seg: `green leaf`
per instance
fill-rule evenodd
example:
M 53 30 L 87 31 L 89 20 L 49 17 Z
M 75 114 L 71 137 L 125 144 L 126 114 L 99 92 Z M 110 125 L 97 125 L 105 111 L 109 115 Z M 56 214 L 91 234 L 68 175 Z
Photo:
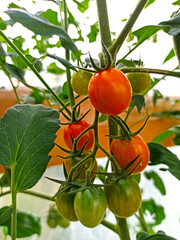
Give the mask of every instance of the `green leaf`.
M 40 236 L 41 231 L 41 227 L 40 218 L 31 214 L 31 213 L 24 212 L 18 211 L 17 214 L 17 238 L 24 238 L 30 236 L 34 234 L 36 234 Z M 2 224 L 8 227 L 8 235 L 11 235 L 11 218 Z
M 5 30 L 7 26 L 7 25 L 0 16 L 0 28 L 1 30 Z
M 12 206 L 6 206 L 0 209 L 0 226 L 3 226 L 5 222 L 11 218 L 12 210 Z
M 55 62 L 51 63 L 47 66 L 47 71 L 54 74 L 61 74 L 65 73 L 65 70 L 62 69 L 57 66 Z
M 132 98 L 132 102 L 134 103 L 137 108 L 137 109 L 140 114 L 141 109 L 145 106 L 145 103 L 144 96 L 140 95 L 134 95 Z
M 53 9 L 49 9 L 45 12 L 41 12 L 40 15 L 42 17 L 47 19 L 50 23 L 55 25 L 60 26 L 60 22 L 58 20 L 58 13 L 57 12 L 52 10 Z
M 165 196 L 166 192 L 165 186 L 162 180 L 159 175 L 155 172 L 153 171 L 149 171 L 151 172 L 145 172 L 144 174 L 146 178 L 150 180 L 151 179 L 153 180 L 154 184 L 159 191 L 160 191 L 163 196 L 164 194 Z
M 24 73 L 21 69 L 16 66 L 12 64 L 4 63 L 4 66 L 11 76 L 16 78 L 18 80 L 23 83 L 25 83 Z
M 40 105 L 30 105 L 17 105 L 9 108 L 5 114 L 1 119 L 0 124 L 0 164 L 14 168 L 15 176 L 15 192 L 23 191 L 35 185 L 41 177 L 45 170 L 50 159 L 49 153 L 54 146 L 54 141 L 56 137 L 56 133 L 59 127 L 59 114 L 56 110 Z
M 152 113 L 152 116 L 155 116 L 161 118 L 168 118 L 172 117 L 178 119 L 180 119 L 180 111 L 178 110 L 170 110 L 161 112 Z
M 163 99 L 163 96 L 159 90 L 154 89 L 153 92 L 153 97 L 152 98 L 153 104 L 155 107 L 158 99 Z
M 89 0 L 83 0 L 82 2 L 76 1 L 78 0 L 73 0 L 73 2 L 77 4 L 77 7 L 80 12 L 83 13 L 89 8 Z
M 157 143 L 148 143 L 148 145 L 150 152 L 150 160 L 149 165 L 153 165 L 164 164 L 169 168 L 165 169 L 159 169 L 162 170 L 167 170 L 174 176 L 178 179 L 180 180 L 180 161 L 177 156 L 170 151 L 168 149 Z
M 175 55 L 175 54 L 173 47 L 166 57 L 163 62 L 163 64 L 173 58 Z
M 158 143 L 160 143 L 174 134 L 174 131 L 166 130 L 168 131 L 166 131 L 162 133 L 161 133 L 154 138 L 153 141 L 153 142 Z
M 180 6 L 180 0 L 178 0 L 172 3 L 172 4 L 176 6 L 176 5 Z
M 61 64 L 67 68 L 71 69 L 75 71 L 77 71 L 75 67 L 68 61 L 67 60 L 57 56 L 47 53 L 47 57 L 48 56 L 59 61 Z
M 91 29 L 89 34 L 86 36 L 89 38 L 89 42 L 91 43 L 96 41 L 97 35 L 99 31 L 98 22 L 95 22 L 92 26 L 91 24 Z
M 146 9 L 149 5 L 150 5 L 156 1 L 154 0 L 149 0 L 145 6 Z
M 25 27 L 32 31 L 37 35 L 39 35 L 38 34 L 43 36 L 50 37 L 54 35 L 56 35 L 60 37 L 61 41 L 63 47 L 69 50 L 75 51 L 79 50 L 77 48 L 70 37 L 69 36 L 63 29 L 57 26 L 52 24 L 46 19 L 29 13 L 25 10 L 21 9 L 10 9 L 6 11 L 5 11 L 15 22 L 19 22 L 20 23 Z
M 157 232 L 155 235 L 151 235 L 145 232 L 141 232 L 137 234 L 136 239 L 137 240 L 178 240 L 174 238 L 167 235 L 161 231 Z
M 167 31 L 166 32 L 170 35 L 176 36 L 177 35 L 180 33 L 180 13 L 177 13 L 177 14 L 173 16 L 170 20 L 161 22 L 160 24 L 159 22 L 159 25 L 167 27 L 169 27 L 169 30 Z
M 142 201 L 142 207 L 143 213 L 147 213 L 145 212 L 147 211 L 153 216 L 154 222 L 150 224 L 154 225 L 152 226 L 159 225 L 165 218 L 164 208 L 161 206 L 156 204 L 154 200 L 152 199 L 146 201 Z
M 10 181 L 11 177 L 11 170 L 8 168 L 7 168 L 5 173 L 1 176 L 0 181 L 0 186 L 1 188 L 6 187 L 8 187 L 10 184 L 11 179 Z
M 101 114 L 101 115 L 98 120 L 99 122 L 103 122 L 107 120 L 107 115 Z
M 169 129 L 169 131 L 173 131 L 175 135 L 175 138 L 174 136 L 173 140 L 176 145 L 180 145 L 180 127 L 178 124 L 177 126 L 173 126 L 173 127 Z
M 138 41 L 137 42 L 135 47 L 139 46 L 141 44 L 146 40 L 148 39 L 160 30 L 168 31 L 169 29 L 169 27 L 167 26 L 151 25 L 147 25 L 149 26 L 145 26 L 131 33 L 136 36 Z

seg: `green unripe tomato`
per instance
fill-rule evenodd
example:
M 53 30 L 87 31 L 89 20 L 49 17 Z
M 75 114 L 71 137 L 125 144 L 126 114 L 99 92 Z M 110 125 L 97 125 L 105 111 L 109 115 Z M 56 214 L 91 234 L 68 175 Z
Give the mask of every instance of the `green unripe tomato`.
M 70 221 L 77 221 L 77 218 L 74 209 L 74 203 L 75 193 L 72 193 L 70 192 L 74 190 L 72 188 L 71 190 L 67 192 L 63 192 L 63 193 L 58 195 L 55 200 L 56 201 L 56 205 L 59 212 L 61 216 Z
M 88 95 L 88 85 L 91 78 L 93 74 L 89 72 L 79 69 L 78 72 L 74 72 L 71 79 L 71 83 L 73 91 L 79 95 Z
M 133 92 L 136 93 L 140 93 L 147 89 L 149 87 L 151 80 L 149 73 L 135 72 L 129 72 L 131 73 L 127 73 L 126 75 L 130 82 L 132 87 Z
M 106 199 L 105 193 L 104 192 L 101 188 L 91 189 L 90 188 L 81 191 L 76 194 L 74 201 L 74 209 L 77 217 L 80 222 L 85 226 L 89 228 L 92 228 L 97 226 L 102 221 L 105 214 L 107 204 Z
M 58 221 L 58 225 L 63 228 L 68 228 L 70 224 L 70 222 L 66 219 L 61 216 L 59 216 Z

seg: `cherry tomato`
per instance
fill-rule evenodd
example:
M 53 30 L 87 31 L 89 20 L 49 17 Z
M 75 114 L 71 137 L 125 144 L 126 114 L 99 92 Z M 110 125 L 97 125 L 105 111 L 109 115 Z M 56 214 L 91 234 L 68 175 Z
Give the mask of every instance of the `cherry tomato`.
M 72 149 L 73 147 L 72 142 L 71 135 L 74 140 L 81 132 L 82 132 L 87 128 L 91 125 L 90 124 L 84 120 L 81 120 L 81 121 L 67 125 L 64 130 L 64 140 L 69 149 L 73 150 Z M 82 136 L 79 140 L 77 144 L 77 149 L 81 149 L 88 140 L 89 140 L 85 148 L 86 151 L 89 151 L 92 147 L 94 143 L 94 133 L 92 129 L 91 129 Z
M 132 91 L 130 83 L 126 76 L 119 70 L 114 68 L 110 68 L 110 69 L 100 72 L 96 73 L 91 79 L 89 83 L 88 91 L 90 100 L 95 109 L 100 112 L 107 115 L 116 115 L 122 113 L 129 105 L 131 101 L 132 93 Z
M 77 218 L 74 209 L 74 203 L 75 193 L 71 192 L 73 191 L 73 187 L 70 191 L 66 192 L 64 192 L 58 195 L 55 200 L 56 201 L 56 205 L 59 212 L 61 216 L 70 221 L 77 221 Z
M 133 173 L 133 174 L 137 174 L 141 172 L 145 169 L 148 164 L 150 158 L 150 154 L 149 149 L 143 138 L 139 135 L 135 135 L 137 136 L 132 137 L 132 140 L 118 139 L 113 139 L 113 140 L 110 147 L 111 151 L 115 158 L 117 162 L 121 169 L 125 167 L 125 166 L 139 155 L 140 155 L 135 162 L 129 169 L 128 171 L 130 172 L 137 164 L 140 160 L 141 160 L 140 164 L 138 166 Z
M 149 73 L 135 72 L 130 73 L 132 72 L 128 73 L 126 74 L 128 75 L 126 75 L 130 82 L 132 87 L 133 92 L 136 93 L 140 93 L 147 89 L 149 87 L 151 80 Z
M 78 175 L 78 180 L 83 181 L 86 179 L 86 171 L 90 166 L 92 160 L 90 159 L 88 159 L 87 162 L 86 162 L 77 168 L 75 172 L 73 174 L 73 178 L 74 178 L 80 173 L 79 177 Z M 69 175 L 71 168 L 75 165 L 85 157 L 89 154 L 88 153 L 84 153 L 79 156 L 76 156 L 65 160 L 64 162 L 67 173 Z M 97 161 L 95 160 L 94 166 L 92 170 L 93 171 L 97 172 L 98 168 Z M 90 176 L 92 180 L 96 175 L 92 173 L 91 172 Z
M 75 197 L 74 203 L 74 207 L 76 215 L 79 221 L 85 226 L 91 228 L 96 227 L 102 221 L 105 214 L 107 204 L 105 195 L 104 191 L 100 188 L 93 189 L 89 188 L 86 189 L 77 193 Z
M 93 74 L 89 72 L 79 69 L 78 72 L 74 72 L 71 79 L 71 83 L 73 91 L 79 95 L 88 95 L 88 87 L 90 79 L 91 78 Z
M 126 178 L 122 178 L 116 181 L 111 180 L 108 176 L 105 181 L 105 185 L 104 189 L 106 196 L 108 207 L 115 215 L 122 218 L 126 218 L 131 216 L 137 212 L 141 205 L 142 198 L 141 193 L 141 191 L 138 184 L 136 180 L 131 177 Z

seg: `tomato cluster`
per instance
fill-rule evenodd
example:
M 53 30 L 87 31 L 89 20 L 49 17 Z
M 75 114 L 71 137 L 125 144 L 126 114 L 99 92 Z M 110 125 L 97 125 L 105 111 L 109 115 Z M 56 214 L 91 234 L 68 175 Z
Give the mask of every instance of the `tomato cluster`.
M 69 221 L 79 221 L 86 227 L 92 228 L 100 224 L 104 217 L 107 208 L 118 217 L 122 218 L 126 218 L 131 216 L 137 212 L 141 205 L 142 200 L 140 186 L 132 174 L 136 175 L 143 171 L 149 162 L 150 155 L 148 146 L 140 135 L 131 134 L 130 130 L 125 122 L 119 123 L 121 130 L 121 136 L 116 136 L 112 141 L 110 147 L 111 157 L 116 160 L 113 163 L 115 168 L 115 172 L 104 174 L 102 180 L 105 188 L 102 188 L 93 183 L 98 171 L 98 165 L 93 152 L 97 152 L 97 147 L 96 143 L 98 138 L 94 135 L 96 132 L 93 124 L 92 126 L 86 121 L 81 119 L 70 123 L 65 127 L 63 135 L 64 141 L 69 149 L 67 152 L 71 153 L 64 162 L 67 180 L 65 184 L 60 186 L 59 193 L 56 197 L 56 206 L 61 216 Z M 97 111 L 117 119 L 114 115 L 118 115 L 127 109 L 131 101 L 132 95 L 132 91 L 140 92 L 147 88 L 150 80 L 147 80 L 142 87 L 137 89 L 131 79 L 131 74 L 128 79 L 120 70 L 114 68 L 110 68 L 92 75 L 88 74 L 82 70 L 74 73 L 71 80 L 73 89 L 77 94 L 86 95 L 88 90 L 89 98 L 92 104 Z M 126 168 L 125 175 L 122 174 L 124 168 Z M 82 86 L 78 85 L 83 82 Z

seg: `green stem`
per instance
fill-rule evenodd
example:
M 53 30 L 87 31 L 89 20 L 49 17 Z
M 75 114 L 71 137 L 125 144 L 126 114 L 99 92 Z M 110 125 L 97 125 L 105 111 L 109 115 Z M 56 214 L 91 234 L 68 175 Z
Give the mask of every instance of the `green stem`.
M 100 31 L 101 39 L 103 43 L 104 43 L 107 48 L 110 47 L 112 42 L 111 41 L 111 35 L 110 31 L 108 15 L 107 8 L 106 0 L 96 0 L 98 16 Z
M 67 82 L 68 90 L 70 101 L 71 109 L 75 104 L 75 100 L 71 84 L 71 73 L 69 68 L 66 68 L 66 72 Z M 68 31 L 69 24 L 68 21 L 68 11 L 67 7 L 66 0 L 63 0 L 64 17 L 64 29 L 67 33 Z M 70 54 L 69 50 L 65 50 L 65 57 L 67 61 L 68 59 L 68 62 L 70 58 Z
M 16 88 L 13 83 L 11 77 L 9 73 L 4 66 L 2 62 L 3 61 L 0 61 L 0 65 L 2 69 L 9 79 L 10 82 L 15 94 L 17 101 L 18 104 L 22 103 L 21 102 L 18 94 Z
M 128 67 L 123 67 L 120 69 L 123 73 L 134 72 L 142 72 L 146 73 L 159 74 L 163 75 L 176 77 L 180 77 L 180 72 L 171 71 L 167 70 L 159 69 L 148 68 L 144 68 Z
M 110 222 L 104 219 L 103 219 L 101 223 L 102 225 L 113 231 L 113 232 L 118 233 L 117 226 L 118 225 L 113 224 Z
M 148 227 L 144 218 L 144 216 L 142 208 L 142 206 L 139 210 L 139 216 L 137 216 L 144 231 L 148 233 L 149 233 Z
M 71 117 L 71 113 L 70 111 L 63 102 L 50 87 L 41 76 L 37 70 L 34 66 L 34 64 L 30 62 L 16 46 L 8 39 L 4 33 L 0 30 L 0 36 L 4 37 L 3 38 L 13 49 L 22 59 L 29 67 L 34 73 L 43 84 L 48 90 L 55 98 L 59 103 L 66 111 Z
M 113 44 L 109 49 L 109 50 L 112 55 L 112 56 L 116 55 L 119 50 L 121 47 L 128 34 L 132 28 L 138 17 L 146 4 L 148 0 L 140 0 L 137 5 L 133 12 L 130 16 L 126 24 L 119 35 L 116 40 Z
M 116 217 L 117 222 L 118 226 L 118 232 L 121 240 L 131 240 L 130 237 L 127 223 L 126 218 L 122 218 Z
M 11 188 L 12 204 L 13 210 L 12 214 L 11 229 L 11 236 L 12 240 L 16 240 L 17 224 L 17 211 L 16 207 L 17 193 L 15 187 L 15 166 L 12 167 L 11 176 Z

